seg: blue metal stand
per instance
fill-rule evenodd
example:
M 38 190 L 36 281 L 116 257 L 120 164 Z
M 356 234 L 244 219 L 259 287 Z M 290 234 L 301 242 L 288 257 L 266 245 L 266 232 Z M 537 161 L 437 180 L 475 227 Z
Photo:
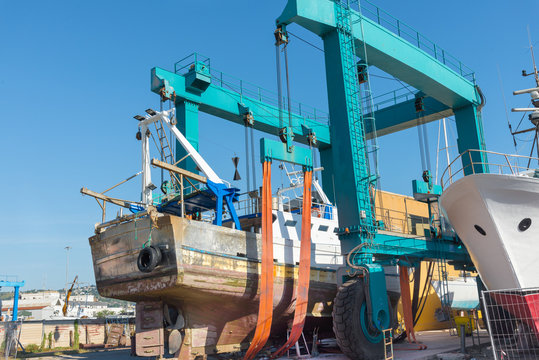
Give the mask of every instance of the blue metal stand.
M 229 188 L 224 184 L 215 183 L 210 180 L 207 180 L 207 185 L 210 190 L 215 194 L 216 198 L 216 217 L 213 224 L 221 226 L 222 225 L 223 211 L 224 210 L 223 203 L 223 199 L 229 211 L 231 217 L 234 222 L 236 229 L 241 230 L 241 226 L 237 214 L 233 205 L 233 201 L 237 200 L 238 196 L 236 188 Z
M 14 289 L 13 313 L 12 320 L 13 322 L 17 321 L 18 317 L 18 306 L 19 292 L 19 288 L 25 285 L 24 281 L 20 282 L 14 281 L 8 281 L 0 280 L 0 288 L 5 287 L 13 287 Z

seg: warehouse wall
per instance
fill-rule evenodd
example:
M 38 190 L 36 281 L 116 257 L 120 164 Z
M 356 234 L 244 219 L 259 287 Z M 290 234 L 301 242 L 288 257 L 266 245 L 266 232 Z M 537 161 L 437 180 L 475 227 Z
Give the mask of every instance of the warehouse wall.
M 52 335 L 52 348 L 59 347 L 68 347 L 72 346 L 74 330 L 74 319 L 69 319 L 65 320 L 57 320 L 27 321 L 23 322 L 20 334 L 20 341 L 24 347 L 29 344 L 40 345 L 44 334 L 47 338 L 50 332 Z M 78 319 L 79 344 L 104 344 L 106 336 L 107 326 L 105 319 Z M 0 344 L 4 341 L 7 326 L 8 322 L 0 322 Z M 135 328 L 131 325 L 128 329 L 129 331 Z M 48 346 L 48 339 L 44 346 Z

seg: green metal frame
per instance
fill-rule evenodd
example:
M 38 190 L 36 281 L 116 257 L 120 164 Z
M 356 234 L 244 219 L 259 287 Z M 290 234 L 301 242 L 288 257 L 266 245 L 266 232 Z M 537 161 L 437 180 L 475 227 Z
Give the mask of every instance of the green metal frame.
M 475 149 L 483 150 L 485 146 L 480 112 L 481 98 L 473 72 L 430 40 L 378 8 L 363 0 L 359 9 L 351 10 L 349 1 L 315 0 L 289 0 L 277 23 L 285 32 L 287 25 L 295 23 L 320 36 L 324 43 L 329 116 L 320 111 L 292 101 L 290 108 L 285 108 L 281 118 L 286 118 L 290 111 L 291 127 L 285 127 L 279 120 L 278 95 L 213 69 L 208 58 L 195 54 L 176 63 L 173 73 L 156 67 L 152 69 L 151 90 L 175 101 L 178 117 L 178 126 L 194 146 L 198 148 L 198 112 L 202 111 L 230 121 L 278 136 L 284 127 L 287 134 L 295 134 L 294 138 L 287 136 L 285 143 L 267 139 L 261 139 L 261 161 L 276 159 L 299 164 L 307 168 L 312 168 L 311 150 L 291 145 L 293 140 L 301 144 L 310 145 L 309 134 L 315 134 L 324 171 L 322 175 L 324 189 L 332 201 L 337 203 L 339 211 L 339 234 L 342 252 L 347 253 L 361 243 L 365 244 L 358 253 L 356 265 L 367 266 L 370 276 L 370 304 L 373 316 L 371 320 L 379 329 L 387 326 L 382 314 L 387 313 L 387 300 L 372 300 L 386 297 L 381 264 L 400 258 L 403 264 L 428 259 L 436 259 L 443 253 L 444 257 L 465 268 L 472 264 L 466 250 L 453 239 L 429 240 L 430 233 L 423 239 L 399 236 L 377 229 L 370 197 L 370 187 L 375 179 L 369 173 L 366 140 L 374 133 L 365 119 L 375 117 L 378 137 L 423 123 L 454 115 L 457 123 L 459 152 Z M 414 87 L 419 93 L 404 94 L 397 91 L 385 98 L 380 98 L 372 113 L 364 114 L 359 97 L 360 89 L 357 80 L 357 58 L 366 59 L 365 49 L 368 55 L 368 66 L 375 66 Z M 436 193 L 440 190 L 427 183 L 415 182 L 414 189 L 417 193 Z M 417 112 L 415 102 L 418 97 L 422 98 L 424 109 Z M 483 172 L 487 169 L 479 164 L 475 172 Z M 187 163 L 187 167 L 193 172 L 193 164 Z M 392 29 L 385 28 L 382 24 L 391 24 Z M 470 160 L 463 157 L 463 166 Z M 472 159 L 479 163 L 487 163 L 479 159 Z
M 294 164 L 301 165 L 305 171 L 312 171 L 313 168 L 312 153 L 311 149 L 295 146 L 294 145 L 290 152 L 286 143 L 265 138 L 260 138 L 260 161 L 262 162 L 275 160 L 282 161 Z

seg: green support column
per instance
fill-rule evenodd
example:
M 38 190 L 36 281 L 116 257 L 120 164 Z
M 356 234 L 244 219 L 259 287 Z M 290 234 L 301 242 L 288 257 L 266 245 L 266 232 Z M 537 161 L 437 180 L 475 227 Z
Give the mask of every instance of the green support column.
M 322 187 L 324 191 L 331 203 L 336 204 L 335 199 L 336 187 L 333 174 L 333 153 L 331 147 L 327 147 L 323 148 L 319 148 L 319 150 L 321 165 L 324 169 L 321 173 L 322 183 Z
M 339 227 L 347 227 L 360 224 L 360 211 L 357 193 L 357 186 L 353 166 L 354 162 L 353 155 L 354 147 L 352 143 L 351 131 L 348 117 L 349 113 L 347 98 L 347 90 L 345 86 L 345 75 L 343 69 L 341 49 L 338 31 L 332 30 L 324 36 L 325 61 L 329 111 L 331 120 L 331 129 L 330 136 L 332 147 L 321 152 L 321 165 L 325 168 L 323 180 L 324 187 L 331 199 L 334 193 L 333 184 L 335 184 L 335 201 L 339 208 Z M 353 232 L 349 235 L 340 235 L 342 253 L 348 252 L 361 241 L 359 233 Z M 326 169 L 331 169 L 333 173 L 333 179 L 331 173 Z
M 176 104 L 176 110 L 177 124 L 176 126 L 180 132 L 184 135 L 194 148 L 198 151 L 199 143 L 198 114 L 199 104 L 188 101 L 182 101 Z M 178 166 L 191 172 L 198 173 L 196 165 L 190 157 L 178 164 Z M 175 157 L 176 161 L 182 159 L 186 154 L 186 152 L 182 146 L 176 141 L 176 152 Z
M 457 142 L 459 154 L 461 154 L 467 150 L 471 149 L 486 150 L 485 146 L 482 121 L 481 114 L 476 105 L 469 105 L 458 109 L 454 109 L 454 111 L 458 136 Z M 488 172 L 487 159 L 486 154 L 477 152 L 473 152 L 462 157 L 462 165 L 464 169 L 464 174 L 467 175 L 474 173 L 481 173 Z M 470 165 L 470 159 L 474 162 L 474 169 Z

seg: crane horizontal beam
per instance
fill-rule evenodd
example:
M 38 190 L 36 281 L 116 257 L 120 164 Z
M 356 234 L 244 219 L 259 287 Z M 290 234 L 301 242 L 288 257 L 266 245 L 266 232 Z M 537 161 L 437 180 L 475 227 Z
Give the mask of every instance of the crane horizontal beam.
M 177 101 L 188 101 L 198 103 L 201 111 L 244 125 L 242 107 L 238 106 L 239 101 L 243 101 L 245 108 L 253 109 L 254 114 L 254 128 L 270 134 L 278 135 L 280 129 L 278 108 L 257 99 L 245 96 L 241 96 L 235 92 L 212 84 L 201 94 L 191 92 L 186 89 L 184 76 L 159 68 L 153 68 L 152 73 L 152 91 L 159 93 L 166 82 L 170 92 L 174 90 Z M 424 123 L 430 122 L 453 115 L 453 110 L 430 96 L 423 99 L 425 110 L 418 114 L 415 110 L 415 100 L 406 100 L 375 111 L 377 135 L 382 136 L 416 126 L 419 119 Z M 315 132 L 319 147 L 325 148 L 330 146 L 330 128 L 328 124 L 303 117 L 298 114 L 293 114 L 293 125 L 295 136 L 294 140 L 304 144 L 308 144 L 307 136 L 303 135 L 301 125 L 304 124 Z M 372 135 L 372 131 L 367 123 L 366 133 L 369 139 Z M 286 120 L 289 116 L 285 110 L 283 116 Z M 269 114 L 266 116 L 256 116 L 259 114 Z
M 189 101 L 199 105 L 199 110 L 212 115 L 240 124 L 245 126 L 245 110 L 252 112 L 254 120 L 253 127 L 258 130 L 278 136 L 282 125 L 279 120 L 279 108 L 253 96 L 247 96 L 241 93 L 216 84 L 212 83 L 203 91 L 199 92 L 193 91 L 187 86 L 185 76 L 156 67 L 152 69 L 152 83 L 151 90 L 159 95 L 165 86 L 167 93 L 174 93 L 176 101 Z M 309 144 L 308 135 L 303 133 L 305 127 L 314 132 L 320 147 L 327 147 L 330 143 L 329 129 L 327 116 L 321 120 L 309 118 L 296 113 L 291 113 L 292 125 L 295 136 L 293 140 L 303 144 Z M 288 112 L 284 111 L 281 116 L 287 124 L 289 116 Z
M 356 44 L 356 53 L 358 57 L 364 58 L 363 45 L 366 47 L 369 65 L 373 65 L 405 82 L 449 107 L 458 108 L 473 104 L 480 104 L 480 99 L 475 88 L 475 84 L 466 78 L 467 72 L 462 70 L 463 65 L 459 61 L 455 61 L 460 70 L 453 70 L 448 64 L 445 53 L 438 50 L 433 43 L 435 57 L 429 54 L 426 49 L 421 49 L 423 45 L 420 33 L 415 33 L 417 41 L 411 42 L 384 27 L 378 23 L 357 12 L 352 10 L 353 32 Z M 282 14 L 277 20 L 277 25 L 286 25 L 295 23 L 324 38 L 326 34 L 336 30 L 335 6 L 339 6 L 336 1 L 326 0 L 289 0 Z
M 415 108 L 415 99 L 404 101 L 388 107 L 375 111 L 376 127 L 377 136 L 379 137 L 417 126 L 419 121 L 422 123 L 427 123 L 454 115 L 453 110 L 449 107 L 430 97 L 425 97 L 423 99 L 424 111 L 417 112 Z M 366 125 L 366 132 L 367 138 L 372 138 L 372 130 L 368 122 Z

